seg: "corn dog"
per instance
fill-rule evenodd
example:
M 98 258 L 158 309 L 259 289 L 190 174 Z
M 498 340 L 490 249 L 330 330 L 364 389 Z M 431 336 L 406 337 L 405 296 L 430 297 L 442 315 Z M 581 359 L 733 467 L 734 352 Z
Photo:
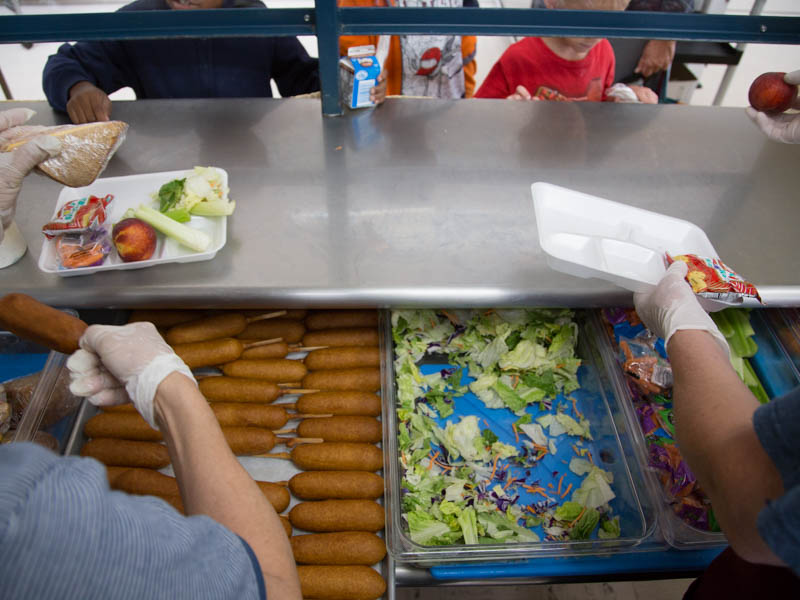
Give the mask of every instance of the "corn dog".
M 133 310 L 128 320 L 129 323 L 145 321 L 153 323 L 158 328 L 163 329 L 167 329 L 179 324 L 199 319 L 205 316 L 205 312 L 201 310 L 145 309 Z
M 334 369 L 343 369 L 361 367 L 380 367 L 380 355 L 378 346 L 344 346 L 314 350 L 308 353 L 304 360 L 306 367 L 311 371 Z
M 78 349 L 78 343 L 88 325 L 75 317 L 39 302 L 33 298 L 24 294 L 12 293 L 0 298 L 0 327 L 9 331 L 24 339 L 38 343 L 50 349 L 67 354 L 71 353 Z
M 380 397 L 373 393 L 353 391 L 323 391 L 304 395 L 298 398 L 295 407 L 299 413 L 310 414 L 355 415 L 376 416 L 381 415 L 381 402 Z
M 223 434 L 233 453 L 238 456 L 243 456 L 267 453 L 272 450 L 278 441 L 274 433 L 266 429 L 251 427 L 222 427 Z
M 237 360 L 244 351 L 244 345 L 240 340 L 230 337 L 211 340 L 186 343 L 177 343 L 172 346 L 176 354 L 191 368 L 195 368 L 218 365 Z
M 154 442 L 163 440 L 162 434 L 153 428 L 136 412 L 101 412 L 88 420 L 84 427 L 84 435 L 89 438 L 111 438 Z
M 383 495 L 384 487 L 383 478 L 374 473 L 363 471 L 306 471 L 294 475 L 288 482 L 290 492 L 302 500 L 339 499 L 377 499 Z
M 286 487 L 270 482 L 256 481 L 262 493 L 270 503 L 275 508 L 276 512 L 281 512 L 289 506 L 290 500 L 290 494 Z
M 268 344 L 251 348 L 245 348 L 239 358 L 244 359 L 281 358 L 285 358 L 289 353 L 289 345 L 285 342 L 275 342 L 277 343 Z M 258 340 L 248 340 L 242 339 L 241 341 L 245 346 Z
M 129 470 L 129 467 L 124 467 L 106 466 L 107 477 L 109 482 L 109 487 L 116 490 L 115 483 L 118 477 L 123 473 Z
M 318 444 L 305 444 L 294 447 L 291 452 L 291 459 L 298 468 L 308 471 L 377 471 L 383 467 L 383 456 L 381 450 L 372 444 L 360 443 L 326 442 Z
M 248 324 L 246 328 L 237 337 L 241 339 L 268 339 L 280 337 L 286 342 L 290 344 L 299 342 L 302 338 L 305 332 L 305 327 L 302 322 L 293 319 L 281 318 L 269 319 L 271 320 L 256 321 Z
M 291 538 L 293 532 L 291 524 L 288 519 L 288 518 L 282 515 L 279 515 L 280 521 L 284 528 L 287 537 Z
M 331 329 L 351 328 L 360 327 L 378 327 L 378 312 L 375 310 L 331 310 L 329 311 L 317 311 L 313 312 L 306 317 L 305 322 L 306 327 L 309 331 Z
M 304 598 L 313 598 L 317 600 L 375 600 L 383 596 L 386 590 L 386 584 L 383 578 L 373 569 L 367 566 L 360 565 L 340 566 L 302 565 L 297 568 L 301 586 L 301 592 Z
M 303 320 L 307 315 L 309 310 L 303 309 L 285 309 L 285 314 L 282 318 L 296 320 Z M 262 308 L 264 309 L 246 310 L 241 311 L 244 315 L 248 317 L 261 315 L 265 312 L 273 312 L 283 311 L 284 309 L 275 308 Z
M 267 429 L 279 429 L 285 425 L 289 419 L 289 415 L 283 407 L 278 405 L 268 405 L 241 403 L 216 402 L 209 404 L 221 426 L 226 427 L 259 427 Z
M 81 456 L 94 458 L 108 466 L 144 467 L 158 469 L 166 466 L 171 462 L 165 446 L 157 442 L 135 441 L 104 438 L 97 438 L 88 441 L 81 450 Z
M 293 527 L 306 531 L 317 532 L 350 531 L 378 531 L 384 527 L 385 515 L 383 507 L 372 500 L 356 499 L 337 499 L 306 502 L 302 502 L 294 506 L 289 513 L 289 519 Z
M 302 387 L 307 389 L 324 390 L 377 392 L 381 389 L 381 382 L 380 369 L 372 367 L 358 367 L 360 368 L 326 370 L 310 372 L 302 379 Z
M 209 402 L 234 402 L 257 403 L 271 403 L 281 395 L 282 391 L 275 383 L 264 380 L 218 376 L 200 378 L 198 385 L 201 392 Z
M 274 382 L 294 382 L 301 381 L 306 375 L 308 371 L 303 362 L 287 359 L 240 359 L 223 365 L 222 370 L 225 375 L 232 377 L 239 377 L 257 379 L 262 379 Z
M 247 318 L 240 313 L 229 313 L 205 317 L 171 326 L 166 333 L 165 338 L 170 345 L 191 343 L 227 337 L 234 337 L 243 331 L 247 325 Z
M 301 437 L 314 438 L 321 438 L 327 442 L 357 442 L 376 443 L 382 440 L 382 429 L 381 424 L 376 418 L 365 416 L 334 416 L 321 418 L 305 419 L 298 424 L 297 435 Z
M 231 312 L 209 316 L 176 325 L 168 329 L 165 336 L 166 341 L 171 345 L 197 342 L 229 337 L 235 337 L 242 333 L 249 324 L 259 322 L 263 319 L 279 315 L 272 313 L 247 318 L 244 314 Z M 268 336 L 272 338 L 281 336 Z
M 293 536 L 290 540 L 294 557 L 296 562 L 302 564 L 333 565 L 363 565 L 370 566 L 382 560 L 386 554 L 386 544 L 381 538 L 370 532 L 355 532 L 346 532 L 311 534 Z
M 302 338 L 303 346 L 379 346 L 379 340 L 378 330 L 374 328 L 342 328 L 338 329 L 330 329 L 308 332 Z

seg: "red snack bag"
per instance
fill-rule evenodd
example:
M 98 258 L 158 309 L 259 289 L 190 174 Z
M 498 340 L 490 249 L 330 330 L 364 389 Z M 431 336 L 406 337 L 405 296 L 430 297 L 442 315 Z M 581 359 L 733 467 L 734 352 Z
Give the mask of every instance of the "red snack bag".
M 696 295 L 705 298 L 733 304 L 742 302 L 747 298 L 754 298 L 763 303 L 755 286 L 744 279 L 719 259 L 699 257 L 692 254 L 672 256 L 666 254 L 667 263 L 671 264 L 677 260 L 685 261 L 688 266 L 687 280 Z
M 94 196 L 73 200 L 66 203 L 60 208 L 53 220 L 44 225 L 42 231 L 49 240 L 56 235 L 67 233 L 83 233 L 93 226 L 100 226 L 105 222 L 107 215 L 106 208 L 113 199 L 113 195 L 107 195 L 101 198 Z

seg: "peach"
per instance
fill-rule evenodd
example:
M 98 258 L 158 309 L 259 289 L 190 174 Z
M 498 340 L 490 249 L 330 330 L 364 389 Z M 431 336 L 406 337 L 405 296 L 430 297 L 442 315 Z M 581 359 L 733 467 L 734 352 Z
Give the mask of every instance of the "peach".
M 134 262 L 150 259 L 155 250 L 157 241 L 156 233 L 151 225 L 137 218 L 126 218 L 114 225 L 112 232 L 112 239 L 120 258 L 125 262 Z
M 757 77 L 750 86 L 748 97 L 752 107 L 759 111 L 770 113 L 779 113 L 791 108 L 798 94 L 797 86 L 787 84 L 784 80 L 784 72 L 768 72 Z

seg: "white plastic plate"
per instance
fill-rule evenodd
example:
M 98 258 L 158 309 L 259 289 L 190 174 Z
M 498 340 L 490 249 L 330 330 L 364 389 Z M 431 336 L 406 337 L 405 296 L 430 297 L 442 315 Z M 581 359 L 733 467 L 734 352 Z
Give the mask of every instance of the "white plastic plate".
M 44 240 L 38 264 L 39 268 L 44 272 L 57 274 L 64 277 L 86 275 L 104 271 L 137 269 L 170 263 L 181 263 L 211 260 L 226 242 L 227 217 L 206 217 L 192 216 L 187 225 L 204 232 L 210 236 L 211 243 L 205 252 L 196 252 L 157 232 L 158 242 L 152 258 L 136 262 L 122 262 L 113 246 L 102 265 L 69 269 L 59 268 L 54 240 Z M 184 170 L 98 179 L 90 185 L 82 188 L 61 188 L 53 215 L 68 201 L 92 195 L 101 197 L 111 193 L 115 197 L 108 208 L 106 225 L 109 231 L 113 224 L 119 221 L 128 209 L 153 202 L 151 194 L 157 193 L 162 185 L 174 179 L 182 178 L 191 173 L 192 168 Z M 222 176 L 223 184 L 227 187 L 228 177 L 226 170 L 215 168 Z
M 664 256 L 666 252 L 674 255 L 690 253 L 705 257 L 719 258 L 703 230 L 693 223 L 543 182 L 536 182 L 531 186 L 540 244 L 546 254 L 548 265 L 555 270 L 583 278 L 595 277 L 609 281 L 634 292 L 646 292 L 658 283 L 666 269 Z

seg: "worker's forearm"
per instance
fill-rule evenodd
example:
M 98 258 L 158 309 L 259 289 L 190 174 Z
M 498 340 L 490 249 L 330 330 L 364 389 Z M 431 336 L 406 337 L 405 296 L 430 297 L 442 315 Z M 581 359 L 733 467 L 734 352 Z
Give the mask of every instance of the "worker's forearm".
M 779 560 L 767 547 L 756 528 L 757 515 L 767 502 L 784 494 L 779 473 L 758 439 L 753 424 L 753 414 L 760 404 L 732 369 L 728 357 L 709 333 L 697 330 L 677 331 L 669 341 L 668 351 L 674 374 L 673 401 L 677 438 L 681 451 L 705 492 L 709 495 L 717 518 L 735 550 L 748 561 L 780 564 Z
M 233 455 L 209 406 L 194 384 L 183 375 L 174 373 L 161 382 L 154 401 L 156 419 L 165 439 L 180 488 L 187 514 L 205 514 L 224 525 L 247 541 L 258 558 L 264 576 L 269 597 L 301 598 L 297 575 L 290 545 L 278 516 L 252 479 Z

